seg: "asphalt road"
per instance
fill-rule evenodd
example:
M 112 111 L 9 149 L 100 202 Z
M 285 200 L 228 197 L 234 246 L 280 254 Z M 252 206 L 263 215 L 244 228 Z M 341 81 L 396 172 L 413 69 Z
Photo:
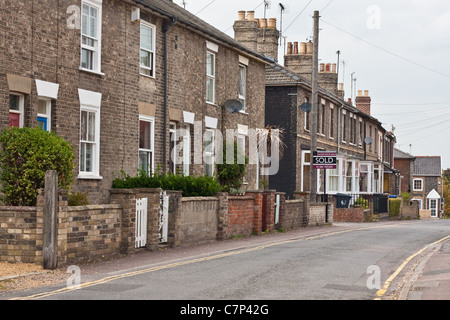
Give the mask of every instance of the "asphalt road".
M 209 252 L 186 254 L 164 261 L 155 261 L 150 253 L 137 265 L 100 271 L 84 275 L 82 266 L 80 287 L 63 285 L 15 293 L 10 298 L 73 300 L 186 300 L 194 301 L 209 300 L 367 300 L 394 298 L 412 266 L 418 263 L 421 257 L 420 251 L 427 246 L 450 235 L 450 220 L 423 220 L 418 221 L 379 223 L 354 225 L 341 225 L 300 233 L 288 233 L 268 237 L 262 236 L 255 240 L 221 242 L 219 247 L 208 247 Z M 392 281 L 381 295 L 379 290 L 390 277 Z

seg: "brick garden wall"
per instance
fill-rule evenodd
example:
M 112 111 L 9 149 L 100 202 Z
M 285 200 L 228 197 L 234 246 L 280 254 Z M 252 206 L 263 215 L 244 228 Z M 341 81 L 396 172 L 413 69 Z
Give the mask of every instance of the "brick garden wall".
M 254 221 L 255 205 L 255 201 L 254 197 L 250 196 L 228 196 L 228 235 L 231 236 L 251 235 L 254 230 L 254 224 L 257 220 Z
M 42 226 L 43 220 L 42 209 L 39 214 L 37 207 L 0 207 L 0 261 L 17 262 L 38 263 L 42 263 L 42 255 L 43 235 Z
M 182 199 L 182 204 L 180 224 L 180 243 L 185 244 L 197 243 L 201 242 L 217 240 L 218 216 L 219 199 L 215 197 L 191 197 Z
M 336 208 L 334 211 L 334 217 L 333 217 L 335 222 L 353 222 L 358 223 L 367 221 L 370 217 L 370 209 L 366 214 L 366 210 L 363 208 Z
M 68 262 L 73 263 L 101 258 L 108 258 L 119 253 L 119 249 L 121 237 L 121 224 L 122 208 L 118 205 L 90 205 L 88 206 L 68 207 L 64 210 L 59 212 L 58 217 L 59 221 L 58 236 L 58 251 L 61 255 L 59 261 L 63 263 Z
M 284 204 L 284 208 L 281 208 L 280 217 L 279 227 L 283 229 L 283 230 L 287 230 L 296 229 L 308 226 L 308 217 L 307 212 L 305 208 L 305 200 L 286 200 Z M 283 201 L 280 202 L 283 203 Z
M 310 206 L 307 200 L 299 200 L 285 201 L 285 194 L 280 194 L 279 222 L 275 227 L 275 201 L 276 191 L 250 191 L 243 196 L 230 196 L 226 193 L 219 193 L 216 197 L 182 198 L 182 193 L 175 191 L 166 192 L 169 196 L 168 239 L 167 244 L 171 247 L 196 244 L 201 242 L 227 239 L 233 236 L 247 236 L 267 231 L 272 232 L 276 226 L 287 230 L 319 225 L 325 223 L 325 205 L 319 204 Z M 133 254 L 135 250 L 136 199 L 148 198 L 147 217 L 147 250 L 157 250 L 159 246 L 159 229 L 160 189 L 149 189 L 119 190 L 111 190 L 111 204 L 71 207 L 67 206 L 67 194 L 63 192 L 59 194 L 57 239 L 58 261 L 59 265 L 66 265 L 113 257 L 120 254 Z M 43 263 L 43 194 L 39 195 L 36 207 L 0 207 L 0 261 L 39 263 Z

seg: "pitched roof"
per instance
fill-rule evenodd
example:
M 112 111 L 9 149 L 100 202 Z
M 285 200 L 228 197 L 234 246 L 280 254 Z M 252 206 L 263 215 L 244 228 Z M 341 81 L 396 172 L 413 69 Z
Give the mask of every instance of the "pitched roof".
M 241 52 L 264 61 L 266 63 L 273 62 L 273 59 L 264 55 L 251 50 L 234 39 L 183 8 L 170 0 L 134 0 L 134 2 L 171 19 L 181 23 L 187 26 L 207 35 L 212 38 L 225 43 Z
M 312 82 L 304 77 L 290 70 L 279 64 L 274 62 L 266 66 L 266 86 L 300 86 L 307 87 L 310 91 L 312 88 Z M 324 88 L 319 85 L 319 93 L 344 105 L 345 105 L 346 109 L 354 113 L 361 114 L 361 111 L 354 106 L 345 101 L 334 93 Z M 366 114 L 363 115 L 366 117 L 372 119 L 372 120 L 381 124 L 378 120 Z
M 441 157 L 439 156 L 431 156 L 429 157 L 416 157 L 415 161 L 414 162 L 414 175 L 419 176 L 442 176 Z
M 400 150 L 396 148 L 394 148 L 394 159 L 415 159 L 415 156 L 414 156 L 410 154 Z

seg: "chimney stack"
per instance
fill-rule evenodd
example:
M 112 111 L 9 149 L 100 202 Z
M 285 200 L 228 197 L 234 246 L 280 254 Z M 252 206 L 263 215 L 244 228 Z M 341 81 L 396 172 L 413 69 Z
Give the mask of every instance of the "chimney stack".
M 238 19 L 234 24 L 235 40 L 239 42 L 253 51 L 258 52 L 278 61 L 278 49 L 279 43 L 278 43 L 280 34 L 276 27 L 277 22 L 276 18 L 262 19 L 255 19 L 254 11 L 238 11 Z
M 362 90 L 358 90 L 358 95 L 355 100 L 356 108 L 362 112 L 368 115 L 371 115 L 371 99 L 369 95 L 369 91 L 367 90 L 364 91 L 364 94 Z
M 320 86 L 329 91 L 339 96 L 338 83 L 337 64 L 335 63 L 322 63 L 320 64 L 319 73 L 319 82 Z
M 286 68 L 304 77 L 310 81 L 312 80 L 312 64 L 313 42 L 301 42 L 300 44 L 297 42 L 288 42 L 288 48 L 287 53 L 284 57 L 284 64 Z

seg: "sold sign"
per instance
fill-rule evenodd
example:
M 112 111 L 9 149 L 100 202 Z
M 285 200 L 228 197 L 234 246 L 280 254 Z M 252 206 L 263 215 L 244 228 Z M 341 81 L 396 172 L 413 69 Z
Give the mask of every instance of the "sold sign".
M 336 169 L 337 167 L 337 153 L 335 152 L 321 151 L 316 151 L 318 152 L 314 152 L 313 159 L 313 169 Z

